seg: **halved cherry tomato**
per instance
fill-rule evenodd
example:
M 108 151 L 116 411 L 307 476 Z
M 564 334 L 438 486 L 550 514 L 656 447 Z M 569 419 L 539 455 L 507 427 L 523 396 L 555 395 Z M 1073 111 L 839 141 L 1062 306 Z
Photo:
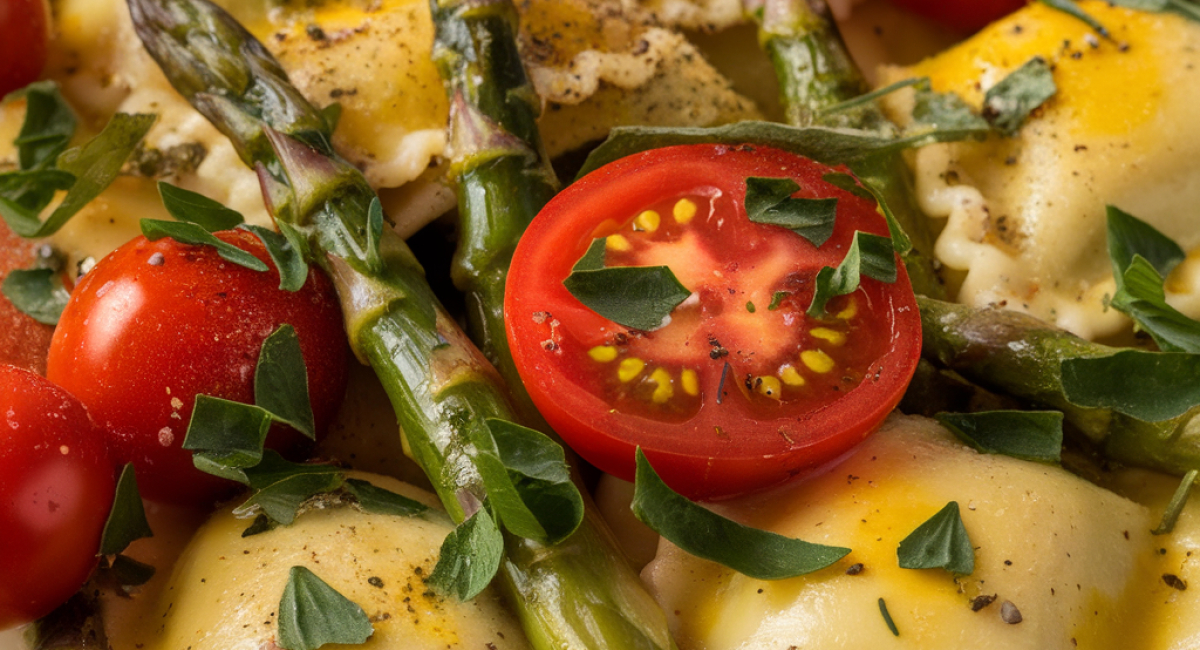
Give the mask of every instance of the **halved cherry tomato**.
M 31 83 L 39 77 L 46 62 L 48 33 L 47 7 L 45 0 L 0 0 L 0 97 Z
M 115 471 L 100 431 L 77 399 L 37 374 L 11 366 L 0 366 L 0 577 L 0 630 L 46 615 L 79 589 L 96 564 L 102 530 L 109 513 L 115 489 Z
M 770 486 L 843 453 L 870 433 L 897 404 L 915 368 L 920 348 L 920 323 L 912 290 L 901 264 L 894 285 L 864 277 L 859 290 L 829 302 L 827 318 L 806 316 L 818 270 L 841 263 L 857 230 L 887 236 L 887 225 L 872 204 L 822 180 L 833 169 L 773 148 L 697 145 L 659 149 L 624 158 L 584 177 L 551 201 L 532 223 L 515 252 L 506 288 L 505 315 L 512 352 L 529 392 L 549 423 L 578 453 L 603 470 L 629 480 L 634 474 L 634 449 L 640 446 L 669 485 L 691 498 L 719 498 Z M 669 324 L 652 332 L 629 330 L 591 311 L 570 294 L 562 283 L 595 238 L 606 237 L 606 266 L 669 266 L 692 296 L 672 312 Z M 801 186 L 796 198 L 838 198 L 833 236 L 820 247 L 783 227 L 749 222 L 744 205 L 747 177 L 790 178 Z
M 268 273 L 252 270 L 221 259 L 214 247 L 187 245 L 166 238 L 151 242 L 140 236 L 105 257 L 78 283 L 56 329 L 49 354 L 47 376 L 80 398 L 95 421 L 107 430 L 115 459 L 134 463 L 143 495 L 151 499 L 198 504 L 210 502 L 229 490 L 233 483 L 195 470 L 190 453 L 181 447 L 198 393 L 246 403 L 254 403 L 254 375 L 262 342 L 284 322 L 295 328 L 307 366 L 309 390 L 317 429 L 323 432 L 334 417 L 344 394 L 348 357 L 339 304 L 328 277 L 313 269 L 303 289 L 294 293 L 279 289 L 279 276 L 258 238 L 244 231 L 226 231 L 216 236 L 254 254 L 272 268 Z M 285 452 L 305 442 L 294 430 L 278 428 L 268 437 L 268 446 Z
M 1000 18 L 1019 9 L 1027 4 L 1027 0 L 889 0 L 894 4 L 902 8 L 966 33 L 972 33 Z

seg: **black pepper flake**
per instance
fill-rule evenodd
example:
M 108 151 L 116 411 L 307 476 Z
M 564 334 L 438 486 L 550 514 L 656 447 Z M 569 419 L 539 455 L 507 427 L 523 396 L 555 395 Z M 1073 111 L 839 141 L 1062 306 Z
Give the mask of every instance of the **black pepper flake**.
M 858 575 L 863 572 L 865 567 L 863 563 L 855 563 L 847 568 L 845 572 L 848 575 Z
M 315 24 L 310 24 L 306 26 L 306 33 L 309 38 L 315 41 L 324 41 L 327 37 L 323 29 L 319 26 Z
M 376 576 L 371 576 L 373 577 L 368 578 L 367 582 L 372 586 L 378 588 L 382 588 L 384 583 L 383 583 L 382 579 Z
M 1177 590 L 1182 591 L 1187 590 L 1187 583 L 1175 574 L 1163 574 L 1162 577 L 1163 582 L 1170 587 Z
M 980 595 L 971 599 L 970 603 L 970 607 L 973 612 L 977 612 L 985 608 L 991 604 L 996 600 L 997 596 L 995 593 L 991 595 Z
M 1023 618 L 1018 608 L 1010 601 L 1004 601 L 1001 607 L 1000 614 L 1001 617 L 1004 622 L 1010 624 L 1018 624 L 1022 622 Z

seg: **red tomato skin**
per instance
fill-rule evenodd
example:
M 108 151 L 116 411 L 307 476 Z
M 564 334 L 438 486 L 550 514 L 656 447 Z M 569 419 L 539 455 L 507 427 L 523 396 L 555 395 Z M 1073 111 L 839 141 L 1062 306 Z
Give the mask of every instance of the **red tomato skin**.
M 892 4 L 965 33 L 973 33 L 1000 18 L 1021 8 L 1027 4 L 1026 0 L 889 0 Z
M 226 231 L 216 236 L 256 255 L 272 268 L 262 273 L 222 260 L 213 247 L 186 245 L 167 238 L 151 242 L 140 236 L 105 257 L 77 285 L 54 333 L 47 364 L 47 376 L 77 396 L 86 405 L 94 420 L 106 430 L 117 461 L 134 463 L 143 497 L 172 503 L 206 505 L 228 493 L 235 484 L 194 469 L 189 451 L 181 449 L 196 395 L 205 394 L 245 403 L 254 403 L 253 378 L 262 341 L 284 322 L 295 327 L 308 370 L 309 390 L 319 436 L 335 417 L 345 389 L 348 356 L 338 300 L 325 273 L 311 269 L 305 286 L 295 294 L 278 289 L 279 276 L 257 237 L 243 231 Z M 296 431 L 274 426 L 266 445 L 285 453 L 309 446 L 306 439 Z
M 703 404 L 700 415 L 684 423 L 667 423 L 616 411 L 596 395 L 580 389 L 556 359 L 561 349 L 545 345 L 550 330 L 536 325 L 546 313 L 562 322 L 586 310 L 591 318 L 598 318 L 571 296 L 561 282 L 592 239 L 580 236 L 615 215 L 635 214 L 647 203 L 687 185 L 715 185 L 742 202 L 746 176 L 793 177 L 802 187 L 823 182 L 820 177 L 833 169 L 773 148 L 695 145 L 664 148 L 627 157 L 589 174 L 552 200 L 532 223 L 516 249 L 506 288 L 505 314 L 511 349 L 533 401 L 550 424 L 578 454 L 604 471 L 630 481 L 634 476 L 634 451 L 639 446 L 670 487 L 692 499 L 722 499 L 769 487 L 841 455 L 866 437 L 896 407 L 911 377 L 920 354 L 920 319 L 907 276 L 900 262 L 895 286 L 864 278 L 861 289 L 887 321 L 887 351 L 870 364 L 864 380 L 834 403 L 805 413 L 781 413 L 780 417 L 754 420 L 737 400 Z M 836 266 L 845 254 L 855 229 L 886 236 L 888 227 L 870 203 L 827 185 L 840 204 L 834 235 L 805 262 L 813 274 L 822 266 Z M 714 363 L 707 383 L 714 386 L 720 363 Z M 712 435 L 717 426 L 725 435 Z M 614 329 L 625 329 L 606 321 Z
M 0 0 L 0 97 L 21 88 L 38 79 L 44 67 L 47 55 L 48 19 L 45 0 Z
M 91 420 L 80 401 L 34 372 L 10 366 L 0 366 L 0 532 L 0 630 L 44 616 L 76 592 L 96 565 L 101 534 L 111 507 L 117 476 L 105 445 L 103 432 Z

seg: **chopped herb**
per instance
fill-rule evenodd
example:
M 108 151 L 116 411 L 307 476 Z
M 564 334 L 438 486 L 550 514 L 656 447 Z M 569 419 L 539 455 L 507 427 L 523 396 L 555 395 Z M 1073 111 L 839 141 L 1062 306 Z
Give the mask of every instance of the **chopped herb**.
M 1052 8 L 1065 13 L 1083 22 L 1100 35 L 1107 38 L 1109 35 L 1109 31 L 1100 22 L 1080 8 L 1074 0 L 1041 0 L 1042 3 Z
M 857 231 L 852 244 L 843 260 L 837 268 L 825 267 L 818 272 L 813 298 L 807 312 L 811 317 L 819 318 L 824 316 L 826 303 L 834 297 L 851 293 L 858 289 L 862 274 L 879 281 L 890 283 L 896 280 L 897 274 L 894 249 L 889 238 Z
M 958 437 L 979 451 L 992 454 L 1002 454 L 1021 459 L 1044 462 L 1060 462 L 1061 456 L 1063 414 L 1059 411 L 983 411 L 972 413 L 939 413 L 934 417 Z
M 134 468 L 131 463 L 127 463 L 122 470 L 117 484 L 113 503 L 102 534 L 98 555 L 116 555 L 125 550 L 133 540 L 154 536 L 147 521 L 137 484 Z
M 899 631 L 887 608 L 884 598 L 880 597 L 878 600 L 878 607 L 886 625 L 893 635 L 897 637 L 899 636 Z
M 261 512 L 274 522 L 284 525 L 293 523 L 302 505 L 314 496 L 332 492 L 341 487 L 344 481 L 344 473 L 335 470 L 327 472 L 310 472 L 298 473 L 259 489 L 233 511 L 236 516 L 245 517 Z
M 756 308 L 753 302 L 748 301 L 746 304 L 746 310 L 750 313 L 754 313 L 756 312 Z
M 942 568 L 957 575 L 970 575 L 974 569 L 974 551 L 962 520 L 957 502 L 951 501 L 941 510 L 917 528 L 900 542 L 897 553 L 900 567 L 910 569 Z
M 1178 519 L 1189 497 L 1197 477 L 1200 476 L 1200 470 L 1193 469 L 1187 472 L 1184 476 L 1165 509 L 1159 526 L 1152 531 L 1155 536 L 1172 532 Z
M 663 327 L 669 320 L 670 313 L 692 294 L 679 281 L 667 266 L 647 267 L 608 267 L 592 270 L 574 271 L 562 282 L 573 296 L 594 312 L 623 326 L 645 331 L 652 331 Z
M 237 211 L 229 208 L 218 202 L 199 193 L 184 189 L 163 181 L 159 181 L 157 187 L 164 205 L 171 216 L 179 221 L 195 224 L 210 232 L 231 229 L 244 222 L 244 217 Z
M 773 294 L 772 299 L 768 307 L 769 312 L 777 309 L 786 297 L 791 296 L 791 292 L 785 291 L 778 291 Z
M 0 291 L 18 310 L 43 324 L 56 325 L 71 295 L 63 285 L 60 272 L 45 268 L 15 269 L 7 274 L 0 286 Z
M 841 102 L 833 105 L 820 108 L 816 111 L 816 117 L 822 117 L 847 112 L 883 97 L 904 88 L 929 83 L 928 78 L 909 78 Z
M 914 105 L 912 116 L 914 127 L 922 127 L 965 134 L 963 139 L 970 137 L 981 139 L 989 134 L 991 127 L 987 121 L 974 113 L 969 105 L 955 93 L 942 93 L 933 91 L 930 85 L 917 86 L 914 96 Z
M 1032 112 L 1052 97 L 1057 91 L 1050 66 L 1042 57 L 1033 57 L 988 90 L 984 98 L 983 109 L 984 117 L 996 128 L 1007 135 L 1014 135 Z
M 825 243 L 833 233 L 836 214 L 837 198 L 813 199 L 791 197 L 802 188 L 793 180 L 788 178 L 770 178 L 748 177 L 746 181 L 745 208 L 750 222 L 780 226 L 792 230 L 818 247 Z
M 298 337 L 291 324 L 283 324 L 263 341 L 255 372 L 255 404 L 269 413 L 273 420 L 287 424 L 311 439 L 315 439 L 315 423 L 310 401 L 306 368 Z
M 277 644 L 286 650 L 313 650 L 327 644 L 361 644 L 371 637 L 374 631 L 369 619 L 361 607 L 346 598 L 304 566 L 293 566 L 289 572 L 289 577 L 279 604 Z
M 1107 408 L 1147 422 L 1159 422 L 1177 417 L 1200 404 L 1200 355 L 1174 352 L 1153 352 L 1131 349 L 1125 349 L 1106 356 L 1083 358 L 1066 358 L 1061 363 L 1061 382 L 1066 399 L 1077 406 Z
M 309 268 L 303 254 L 288 236 L 263 227 L 244 223 L 240 228 L 252 233 L 262 242 L 280 275 L 280 289 L 291 292 L 299 291 L 305 285 Z M 278 222 L 284 233 L 296 233 L 283 222 Z
M 904 231 L 893 211 L 888 206 L 881 192 L 870 183 L 854 176 L 839 172 L 835 172 L 823 175 L 823 180 L 830 183 L 859 197 L 872 199 L 876 202 L 877 208 L 884 216 L 888 225 L 894 251 L 903 255 L 909 253 L 912 249 L 911 239 Z
M 721 516 L 683 497 L 666 485 L 651 466 L 642 451 L 638 448 L 636 455 L 635 493 L 631 507 L 636 517 L 672 543 L 693 555 L 716 562 L 753 578 L 768 580 L 782 579 L 806 574 L 828 567 L 848 554 L 850 549 L 816 544 L 745 526 Z
M 58 85 L 52 81 L 41 81 L 31 84 L 21 91 L 27 102 L 24 120 L 21 130 L 13 143 L 17 147 L 19 165 L 22 170 L 45 169 L 51 168 L 58 157 L 67 147 L 76 130 L 77 121 L 73 111 L 61 95 Z
M 255 518 L 253 522 L 241 533 L 241 537 L 244 538 L 268 532 L 279 526 L 266 515 L 260 513 Z
M 270 414 L 262 408 L 206 395 L 197 395 L 192 414 L 182 447 L 193 452 L 193 464 L 201 471 L 232 480 L 248 484 L 248 480 L 243 470 L 257 465 L 263 458 L 263 444 L 271 423 Z
M 152 241 L 167 237 L 184 244 L 213 246 L 221 257 L 230 262 L 255 271 L 266 272 L 269 267 L 255 256 L 232 244 L 222 241 L 200 226 L 192 223 L 147 219 L 142 219 L 140 223 L 142 234 Z
M 606 246 L 607 238 L 596 238 L 589 246 L 586 252 L 572 268 L 572 272 L 589 271 L 593 271 L 605 268 L 606 254 Z
M 364 511 L 374 514 L 401 516 L 417 516 L 427 512 L 431 509 L 421 502 L 417 501 L 359 479 L 346 479 L 344 487 L 347 492 L 354 496 L 360 506 Z
M 453 596 L 462 601 L 469 601 L 486 588 L 498 570 L 503 554 L 503 537 L 497 525 L 485 508 L 481 508 L 472 516 L 457 526 L 443 541 L 437 563 L 428 580 L 429 584 L 441 593 Z

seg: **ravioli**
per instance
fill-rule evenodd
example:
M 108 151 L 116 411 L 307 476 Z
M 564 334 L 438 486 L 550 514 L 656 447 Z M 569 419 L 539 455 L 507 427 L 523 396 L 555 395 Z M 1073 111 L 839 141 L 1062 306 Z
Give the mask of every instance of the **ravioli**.
M 882 83 L 915 76 L 930 76 L 935 91 L 954 92 L 978 109 L 988 88 L 1036 55 L 1051 63 L 1058 91 L 1014 137 L 924 147 L 914 156 L 917 188 L 922 208 L 933 217 L 947 219 L 934 251 L 943 264 L 962 275 L 958 301 L 976 306 L 996 304 L 1024 311 L 1087 338 L 1110 336 L 1130 329 L 1130 320 L 1105 305 L 1115 289 L 1106 252 L 1105 206 L 1111 203 L 1157 227 L 1196 255 L 1200 254 L 1200 177 L 1200 127 L 1193 116 L 1200 99 L 1200 24 L 1174 14 L 1141 12 L 1090 0 L 1079 5 L 1111 30 L 1111 39 L 1098 38 L 1083 22 L 1036 2 L 955 47 L 912 67 L 886 70 Z M 1168 283 L 1168 300 L 1189 315 L 1200 315 L 1200 265 L 1193 259 L 1173 274 Z M 904 102 L 891 102 L 902 119 Z

